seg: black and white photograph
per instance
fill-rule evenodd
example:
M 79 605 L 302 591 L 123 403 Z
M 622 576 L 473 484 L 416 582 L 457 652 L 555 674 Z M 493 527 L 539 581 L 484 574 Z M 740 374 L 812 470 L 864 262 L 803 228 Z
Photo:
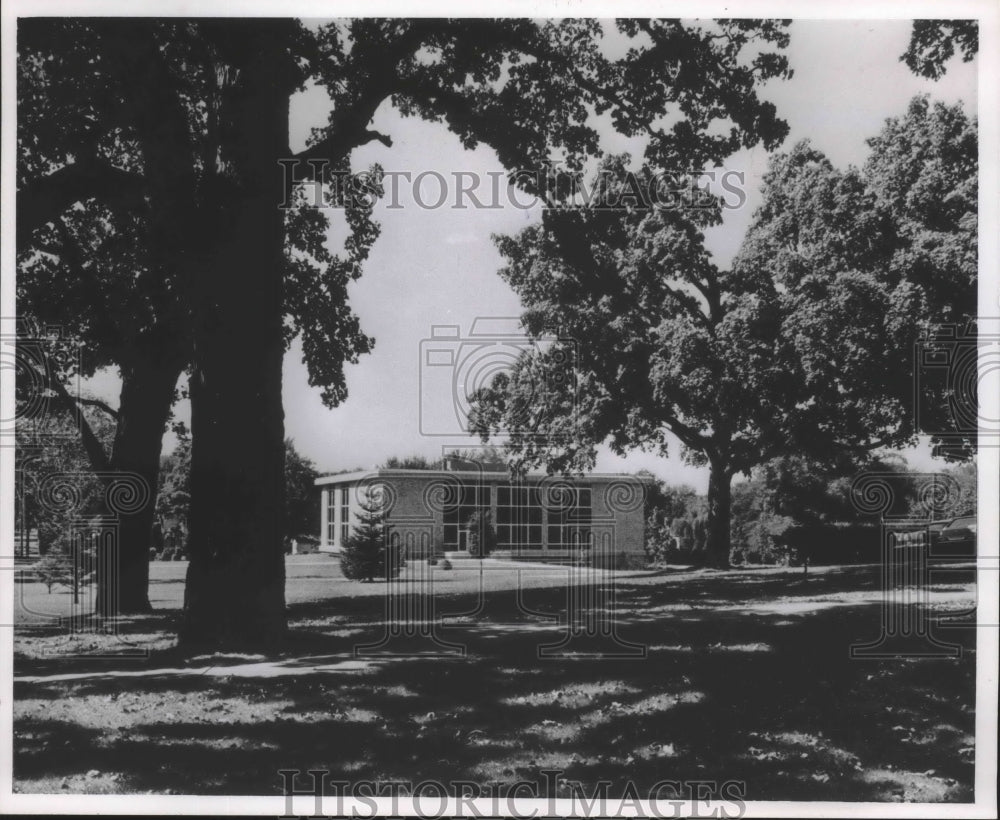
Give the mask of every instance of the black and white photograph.
M 0 270 L 0 813 L 264 815 L 290 817 L 997 817 L 998 638 L 1000 634 L 1000 7 L 995 0 L 844 2 L 407 3 L 3 0 Z

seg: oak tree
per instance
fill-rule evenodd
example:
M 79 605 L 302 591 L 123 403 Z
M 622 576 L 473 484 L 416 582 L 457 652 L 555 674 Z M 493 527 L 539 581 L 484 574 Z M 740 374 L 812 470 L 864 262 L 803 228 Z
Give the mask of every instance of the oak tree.
M 798 453 L 822 460 L 861 459 L 881 448 L 914 443 L 913 351 L 924 329 L 941 318 L 966 319 L 976 303 L 976 126 L 960 110 L 916 98 L 903 117 L 890 119 L 870 144 L 872 152 L 864 170 L 839 171 L 806 141 L 773 158 L 764 179 L 763 202 L 729 271 L 717 268 L 704 247 L 703 228 L 719 220 L 719 207 L 677 209 L 635 199 L 634 190 L 655 190 L 661 177 L 646 166 L 632 173 L 626 156 L 606 161 L 592 184 L 595 207 L 548 210 L 540 224 L 496 241 L 506 263 L 500 274 L 522 298 L 524 327 L 529 336 L 559 340 L 525 353 L 512 369 L 475 395 L 471 427 L 485 439 L 502 433 L 518 467 L 545 464 L 550 471 L 586 470 L 594 465 L 597 445 L 608 443 L 617 454 L 640 447 L 666 454 L 673 436 L 689 462 L 709 466 L 707 545 L 714 564 L 729 563 L 731 478 L 781 455 Z

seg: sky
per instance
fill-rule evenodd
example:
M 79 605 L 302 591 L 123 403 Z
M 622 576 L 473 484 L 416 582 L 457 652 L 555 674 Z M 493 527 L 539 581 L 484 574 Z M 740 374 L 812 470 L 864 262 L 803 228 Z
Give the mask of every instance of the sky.
M 350 303 L 365 332 L 377 339 L 373 352 L 347 368 L 348 397 L 341 407 L 327 410 L 320 401 L 319 390 L 309 387 L 299 345 L 293 344 L 285 359 L 283 392 L 287 436 L 323 471 L 373 467 L 392 455 L 439 456 L 444 448 L 478 443 L 466 437 L 426 435 L 455 428 L 439 414 L 450 399 L 450 368 L 427 366 L 426 350 L 454 348 L 461 362 L 462 350 L 454 340 L 442 346 L 429 342 L 434 325 L 459 326 L 459 338 L 467 338 L 477 317 L 517 317 L 521 309 L 516 295 L 496 273 L 503 264 L 490 235 L 515 232 L 540 218 L 540 211 L 507 207 L 492 210 L 414 207 L 408 185 L 400 185 L 399 209 L 376 208 L 382 231 L 360 279 L 350 287 Z M 782 151 L 806 137 L 838 167 L 863 163 L 867 153 L 865 139 L 879 132 L 886 118 L 902 114 L 910 98 L 922 92 L 949 103 L 961 100 L 970 114 L 976 113 L 976 64 L 953 59 L 944 78 L 934 83 L 914 76 L 899 59 L 909 41 L 909 21 L 795 21 L 788 53 L 793 79 L 770 83 L 762 90 L 791 128 Z M 356 170 L 378 161 L 389 171 L 503 173 L 492 149 L 465 150 L 443 125 L 403 118 L 385 103 L 371 126 L 393 138 L 391 149 L 376 142 L 355 151 L 351 163 Z M 710 230 L 706 239 L 718 265 L 728 265 L 759 202 L 759 185 L 769 154 L 759 147 L 730 156 L 724 168 L 744 172 L 748 200 L 742 208 L 728 211 L 723 225 Z M 707 486 L 707 470 L 684 464 L 675 441 L 669 457 L 635 452 L 621 459 L 602 447 L 596 469 L 611 472 L 645 469 L 672 483 L 688 483 L 703 493 Z M 302 149 L 311 128 L 325 124 L 330 108 L 324 91 L 312 87 L 292 100 L 291 150 Z M 112 400 L 117 390 L 114 374 L 104 374 L 84 386 Z M 629 149 L 638 157 L 641 145 L 619 138 L 608 128 L 603 148 L 616 152 Z M 925 446 L 905 453 L 913 465 L 926 470 L 934 465 Z M 332 210 L 331 249 L 337 250 L 342 233 L 340 213 Z M 430 178 L 423 189 L 425 200 L 435 200 L 436 186 Z M 503 361 L 511 346 L 497 345 L 493 362 Z M 178 405 L 177 418 L 189 418 L 189 407 Z M 169 434 L 164 448 L 174 446 Z

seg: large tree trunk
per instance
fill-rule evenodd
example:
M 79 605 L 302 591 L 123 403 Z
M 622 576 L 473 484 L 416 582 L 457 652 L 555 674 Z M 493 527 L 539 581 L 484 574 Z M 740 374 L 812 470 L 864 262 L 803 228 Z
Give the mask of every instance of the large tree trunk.
M 118 555 L 114 562 L 99 562 L 97 604 L 97 612 L 107 617 L 119 614 L 131 614 L 151 611 L 148 595 L 149 567 L 149 552 L 155 513 L 155 502 L 164 430 L 172 407 L 175 387 L 183 367 L 179 364 L 164 364 L 160 362 L 141 361 L 124 373 L 119 408 L 119 415 L 110 464 L 111 472 L 131 472 L 140 476 L 148 488 L 148 502 L 135 512 L 121 515 L 118 522 Z
M 273 26 L 250 21 L 225 23 L 236 71 L 227 74 L 232 84 L 223 90 L 220 107 L 223 139 L 221 158 L 226 167 L 207 196 L 216 204 L 206 235 L 210 249 L 201 261 L 195 283 L 195 353 L 190 388 L 192 411 L 192 443 L 189 563 L 180 640 L 186 645 L 235 646 L 271 645 L 281 639 L 285 631 L 284 556 L 282 540 L 284 432 L 281 390 L 283 351 L 282 263 L 284 250 L 283 189 L 278 159 L 287 153 L 289 97 L 282 43 Z
M 726 463 L 714 458 L 710 463 L 708 496 L 707 535 L 707 551 L 710 565 L 722 568 L 730 566 L 730 527 L 732 471 Z

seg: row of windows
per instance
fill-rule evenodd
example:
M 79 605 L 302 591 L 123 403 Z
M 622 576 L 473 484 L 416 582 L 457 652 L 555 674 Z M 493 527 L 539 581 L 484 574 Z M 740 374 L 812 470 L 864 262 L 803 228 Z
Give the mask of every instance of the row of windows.
M 543 546 L 542 535 L 542 522 L 543 514 L 538 487 L 508 486 L 498 486 L 497 491 L 497 545 L 499 549 L 507 549 L 538 548 Z
M 543 513 L 538 488 L 500 486 L 497 493 L 497 511 L 498 540 L 502 543 L 508 539 L 500 537 L 501 527 L 504 532 L 518 532 L 528 525 L 541 527 Z M 540 531 L 538 538 L 540 543 Z
M 489 487 L 483 486 L 465 486 L 461 488 L 457 502 L 445 507 L 444 512 L 444 524 L 460 524 L 465 523 L 470 515 L 477 509 L 490 507 L 490 500 Z
M 550 547 L 578 547 L 589 542 L 591 537 L 588 525 L 591 515 L 592 492 L 590 488 L 559 487 L 547 497 L 547 526 L 543 527 L 543 505 L 538 487 L 503 485 L 497 487 L 496 523 L 497 545 L 500 549 L 538 548 L 547 542 Z M 476 509 L 490 509 L 490 487 L 466 485 L 461 488 L 457 503 L 444 509 L 444 547 L 449 550 L 464 547 L 464 526 Z M 340 545 L 344 543 L 350 533 L 350 487 L 340 487 L 339 500 L 335 488 L 329 494 L 327 536 L 328 543 L 334 543 L 337 523 L 340 527 Z M 543 543 L 543 530 L 546 537 Z
M 443 538 L 445 549 L 460 549 L 465 548 L 464 538 L 465 538 L 464 526 L 472 515 L 478 509 L 488 509 L 490 505 L 490 487 L 481 485 L 464 485 L 457 489 L 457 502 L 445 507 L 443 514 L 444 527 Z

